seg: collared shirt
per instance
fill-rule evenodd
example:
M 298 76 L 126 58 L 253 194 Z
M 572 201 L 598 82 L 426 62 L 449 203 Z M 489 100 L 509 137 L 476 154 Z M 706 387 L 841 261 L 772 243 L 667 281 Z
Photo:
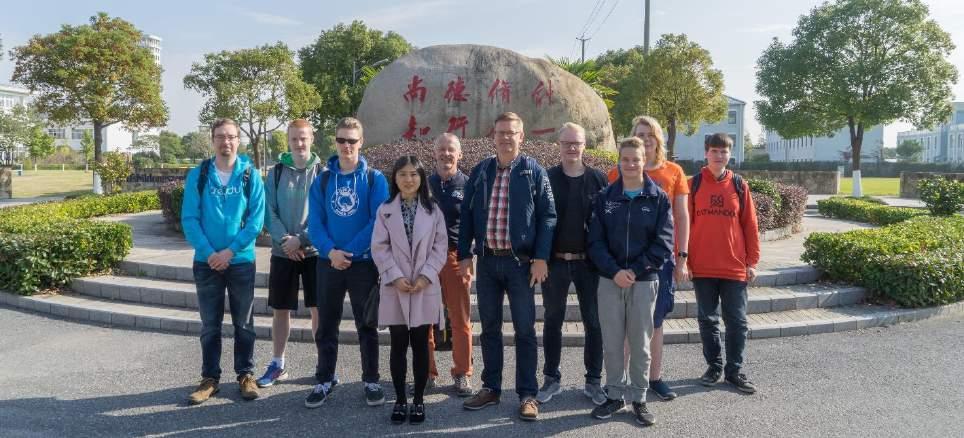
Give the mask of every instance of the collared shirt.
M 407 200 L 401 200 L 401 210 L 403 219 L 404 229 L 405 229 L 410 247 L 412 243 L 412 236 L 414 228 L 415 217 L 417 209 L 417 199 Z
M 443 181 L 441 177 L 436 173 L 429 177 L 429 184 L 433 197 L 436 199 L 445 219 L 447 230 L 449 245 L 450 248 L 455 248 L 458 244 L 459 233 L 461 204 L 464 197 L 464 189 L 469 177 L 460 171 L 457 171 L 455 175 L 448 179 Z
M 510 166 L 497 168 L 496 176 L 493 184 L 491 196 L 489 202 L 489 206 L 486 231 L 486 244 L 489 248 L 499 250 L 506 250 L 511 249 L 511 245 L 508 226 L 509 202 L 509 182 L 512 165 L 515 161 Z

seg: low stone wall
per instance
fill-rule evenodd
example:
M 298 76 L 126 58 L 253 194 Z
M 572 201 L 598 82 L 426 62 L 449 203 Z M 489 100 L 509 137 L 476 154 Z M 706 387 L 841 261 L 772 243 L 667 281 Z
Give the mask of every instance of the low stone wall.
M 919 199 L 918 184 L 920 180 L 929 178 L 938 175 L 958 181 L 964 182 L 964 173 L 944 173 L 922 172 L 901 172 L 900 177 L 900 198 Z
M 145 168 L 143 169 L 136 169 L 127 179 L 123 184 L 122 190 L 126 192 L 135 191 L 159 187 L 162 185 L 171 181 L 181 181 L 185 179 L 190 168 Z
M 736 172 L 746 178 L 761 179 L 786 184 L 797 185 L 806 188 L 809 194 L 829 194 L 834 195 L 838 193 L 840 181 L 838 172 L 828 171 L 779 171 L 757 170 L 739 170 Z
M 12 169 L 9 167 L 0 167 L 0 199 L 8 199 L 12 198 Z

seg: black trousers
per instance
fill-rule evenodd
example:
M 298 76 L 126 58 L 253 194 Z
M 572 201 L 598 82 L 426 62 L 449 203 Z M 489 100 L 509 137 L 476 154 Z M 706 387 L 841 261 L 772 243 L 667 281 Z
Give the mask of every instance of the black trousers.
M 376 328 L 367 326 L 363 319 L 365 305 L 373 289 L 378 283 L 378 271 L 372 261 L 354 261 L 347 270 L 336 270 L 330 266 L 330 261 L 326 259 L 319 259 L 316 265 L 318 272 L 318 294 L 317 303 L 319 310 L 319 326 L 315 338 L 318 356 L 315 378 L 320 383 L 331 382 L 334 377 L 338 354 L 338 339 L 346 290 L 349 297 L 359 341 L 362 370 L 362 380 L 367 383 L 377 383 L 380 379 L 378 368 L 378 334 Z
M 407 403 L 406 390 L 405 386 L 407 370 L 407 355 L 408 347 L 411 346 L 413 357 L 412 363 L 414 382 L 414 388 L 413 403 L 418 404 L 423 403 L 423 397 L 428 375 L 428 335 L 432 325 L 424 325 L 412 328 L 405 325 L 389 325 L 391 343 L 390 354 L 390 371 L 396 394 L 396 403 Z

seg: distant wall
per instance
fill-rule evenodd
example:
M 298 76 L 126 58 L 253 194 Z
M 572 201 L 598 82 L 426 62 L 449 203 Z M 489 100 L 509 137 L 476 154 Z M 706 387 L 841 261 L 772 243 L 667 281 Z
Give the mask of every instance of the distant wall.
M 818 194 L 827 194 L 834 195 L 838 193 L 839 189 L 839 176 L 838 172 L 826 171 L 778 171 L 756 170 L 739 170 L 736 172 L 745 178 L 762 179 L 781 183 L 801 186 L 807 189 L 809 194 L 813 195 Z
M 936 176 L 943 176 L 958 181 L 964 182 L 964 173 L 945 173 L 923 172 L 901 172 L 900 177 L 900 197 L 903 198 L 919 199 L 918 184 L 920 180 Z

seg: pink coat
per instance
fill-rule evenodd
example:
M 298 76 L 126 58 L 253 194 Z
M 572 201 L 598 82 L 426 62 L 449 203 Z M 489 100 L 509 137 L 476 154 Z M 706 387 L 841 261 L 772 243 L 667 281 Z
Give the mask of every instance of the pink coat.
M 444 319 L 439 274 L 446 261 L 448 248 L 446 227 L 443 213 L 437 205 L 429 214 L 419 202 L 414 221 L 412 245 L 409 245 L 404 227 L 400 196 L 388 203 L 381 205 L 376 213 L 371 246 L 372 257 L 380 276 L 380 299 L 378 313 L 379 326 L 398 325 L 402 324 L 413 327 L 429 324 L 444 325 Z M 421 291 L 413 293 L 400 292 L 391 283 L 399 278 L 407 278 L 413 285 L 420 274 L 430 279 L 430 285 Z

